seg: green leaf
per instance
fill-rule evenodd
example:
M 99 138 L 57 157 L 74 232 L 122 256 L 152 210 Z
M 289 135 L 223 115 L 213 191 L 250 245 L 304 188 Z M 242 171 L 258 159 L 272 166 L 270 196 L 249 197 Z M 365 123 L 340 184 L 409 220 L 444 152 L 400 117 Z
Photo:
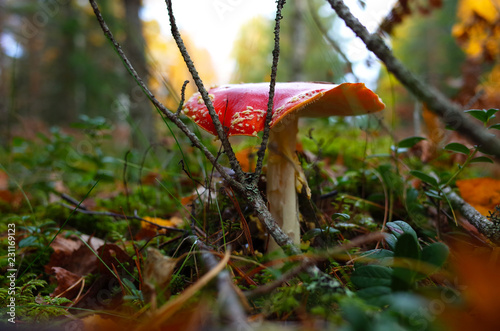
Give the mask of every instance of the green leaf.
M 496 124 L 495 124 L 489 127 L 489 129 L 495 129 L 500 130 L 500 123 Z
M 317 228 L 312 229 L 308 231 L 303 235 L 302 239 L 305 241 L 309 240 L 315 237 L 319 236 L 323 234 L 335 234 L 340 232 L 339 230 L 332 227 L 326 227 L 325 229 Z
M 441 242 L 437 242 L 423 248 L 422 253 L 421 260 L 431 265 L 435 266 L 435 269 L 427 274 L 427 277 L 442 267 L 449 255 L 449 250 L 448 246 Z
M 332 220 L 337 219 L 339 218 L 344 220 L 348 220 L 350 219 L 350 215 L 345 213 L 334 213 L 331 217 Z
M 389 301 L 392 291 L 390 287 L 386 286 L 373 286 L 375 287 L 364 288 L 356 292 L 357 296 L 360 298 L 373 305 L 380 306 L 385 306 Z
M 409 224 L 403 221 L 399 220 L 398 221 L 390 222 L 387 223 L 386 226 L 392 233 L 391 237 L 392 236 L 393 236 L 395 240 L 394 242 L 394 246 L 391 246 L 391 248 L 395 249 L 395 241 L 402 235 L 406 233 L 410 234 L 411 235 L 416 239 L 414 240 L 418 240 L 416 232 L 413 229 Z
M 426 138 L 417 136 L 413 136 L 415 137 L 411 137 L 401 140 L 397 145 L 398 148 L 410 148 L 412 147 L 419 142 L 423 140 L 426 140 Z
M 438 186 L 438 182 L 435 178 L 420 171 L 416 170 L 412 170 L 411 169 L 410 174 L 426 183 L 431 185 L 432 186 L 436 187 Z
M 421 250 L 416 237 L 410 233 L 404 233 L 398 238 L 394 252 L 394 258 L 409 258 L 415 260 L 419 260 L 420 258 Z
M 486 113 L 488 120 L 490 120 L 494 118 L 495 118 L 495 114 L 500 110 L 498 109 L 491 108 L 486 111 Z
M 482 146 L 478 146 L 477 149 L 480 152 L 487 155 L 493 155 L 491 151 L 489 151 L 485 150 Z M 492 133 L 491 136 L 494 136 Z
M 368 317 L 367 311 L 366 313 L 364 308 L 358 303 L 354 301 L 350 302 L 343 301 L 341 304 L 341 313 L 344 320 L 348 322 L 351 326 L 351 330 L 366 330 L 370 328 L 373 323 Z
M 396 221 L 392 222 L 388 222 L 386 225 L 388 229 L 393 233 L 391 234 L 385 238 L 385 240 L 391 249 L 394 250 L 396 249 L 396 244 L 398 240 L 403 234 L 407 233 L 413 236 L 418 243 L 418 241 L 417 234 L 409 224 L 403 221 Z
M 351 278 L 352 283 L 359 289 L 377 286 L 390 286 L 392 281 L 392 274 L 393 272 L 391 268 L 377 265 L 368 265 L 359 267 L 352 273 Z
M 493 163 L 495 162 L 491 159 L 485 156 L 482 156 L 474 158 L 469 161 L 471 163 L 479 163 L 483 162 L 495 164 Z
M 38 242 L 38 238 L 34 236 L 29 236 L 19 241 L 18 247 L 20 248 L 32 246 L 38 246 L 41 244 L 39 243 Z
M 470 149 L 465 146 L 465 145 L 458 143 L 451 143 L 447 145 L 443 148 L 446 150 L 454 152 L 461 153 L 468 155 L 470 153 Z
M 384 249 L 372 249 L 374 250 L 367 251 L 361 254 L 354 262 L 355 268 L 359 267 L 363 264 L 367 264 L 376 263 L 380 265 L 391 265 L 393 260 L 394 252 Z
M 424 194 L 428 196 L 442 201 L 443 197 L 438 191 L 434 190 L 427 190 L 429 191 L 424 191 Z
M 410 289 L 414 286 L 417 274 L 417 268 L 420 258 L 420 247 L 415 237 L 408 233 L 405 233 L 398 238 L 396 245 L 394 257 L 395 257 L 395 265 L 393 269 L 391 288 L 395 291 L 405 291 Z M 400 266 L 403 262 L 404 266 Z
M 481 110 L 475 109 L 476 110 L 471 110 L 465 111 L 465 112 L 484 123 L 487 123 L 488 119 L 488 116 L 486 111 L 485 110 Z

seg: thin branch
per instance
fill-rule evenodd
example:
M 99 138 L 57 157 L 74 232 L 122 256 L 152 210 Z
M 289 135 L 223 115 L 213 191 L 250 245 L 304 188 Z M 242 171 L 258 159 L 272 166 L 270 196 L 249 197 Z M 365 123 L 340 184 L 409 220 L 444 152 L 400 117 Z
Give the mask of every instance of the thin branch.
M 201 150 L 205 156 L 221 174 L 224 179 L 239 192 L 245 190 L 243 186 L 225 172 L 214 156 L 201 142 L 198 138 L 176 115 L 176 114 L 168 110 L 162 103 L 157 100 L 145 84 L 132 65 L 109 29 L 95 1 L 96 0 L 89 0 L 98 21 L 105 35 L 111 42 L 116 52 L 123 62 L 124 65 L 146 95 L 159 111 L 160 111 L 184 133 L 195 147 Z
M 147 87 L 130 62 L 113 36 L 102 16 L 95 1 L 96 0 L 89 0 L 98 21 L 105 35 L 111 42 L 115 50 L 129 72 L 146 95 L 157 108 L 161 112 L 185 134 L 194 146 L 201 150 L 205 156 L 213 165 L 225 180 L 230 185 L 240 194 L 247 199 L 248 203 L 256 213 L 259 219 L 264 225 L 269 233 L 282 248 L 291 255 L 298 255 L 302 254 L 301 250 L 293 245 L 293 243 L 289 236 L 278 226 L 268 209 L 266 204 L 256 186 L 249 187 L 243 184 L 245 179 L 244 174 L 237 177 L 238 181 L 231 177 L 217 161 L 214 155 L 203 145 L 195 134 L 177 117 L 175 113 L 169 111 L 163 104 L 158 101 Z M 329 275 L 322 273 L 316 266 L 312 265 L 306 271 L 311 276 L 336 282 Z M 277 64 L 277 57 L 279 54 L 279 47 L 274 52 Z M 274 77 L 276 74 L 276 64 L 273 67 Z M 281 8 L 285 1 L 280 0 Z M 279 35 L 276 42 L 279 46 Z M 270 104 L 272 101 L 272 96 L 270 95 Z M 233 158 L 228 154 L 230 161 Z M 209 101 L 207 106 L 212 106 Z M 86 211 L 77 210 L 81 213 Z M 236 159 L 237 166 L 240 166 Z M 281 14 L 277 15 L 281 19 Z M 262 153 L 266 153 L 264 148 Z M 342 285 L 338 284 L 339 288 Z M 269 123 L 268 119 L 265 120 Z
M 497 224 L 490 221 L 473 207 L 462 199 L 459 195 L 454 192 L 448 187 L 442 190 L 447 196 L 453 207 L 458 209 L 464 218 L 478 230 L 482 234 L 496 244 L 500 244 L 500 226 Z
M 301 264 L 285 273 L 278 279 L 272 282 L 249 291 L 245 292 L 245 296 L 250 299 L 253 298 L 268 294 L 275 289 L 279 287 L 284 283 L 294 278 L 312 266 L 312 264 L 320 262 L 339 254 L 343 252 L 367 243 L 377 241 L 384 239 L 384 234 L 381 232 L 376 232 L 354 238 L 349 242 L 344 245 L 336 247 L 319 255 L 303 260 Z
M 164 229 L 169 231 L 180 232 L 186 232 L 185 230 L 166 226 L 159 225 L 151 221 L 149 221 L 136 215 L 127 215 L 110 212 L 91 211 L 87 209 L 83 209 L 77 206 L 78 207 L 71 206 L 60 202 L 60 205 L 71 210 L 75 210 L 77 212 L 84 214 L 96 216 L 105 216 L 123 219 L 134 219 L 142 221 L 150 224 L 155 226 L 160 229 Z
M 179 116 L 184 104 L 185 100 L 185 91 L 186 87 L 189 82 L 189 80 L 185 80 L 181 89 L 181 101 L 180 99 L 179 105 L 177 110 L 176 115 Z
M 317 12 L 313 6 L 313 2 L 308 2 L 309 6 L 309 10 L 312 18 L 320 32 L 326 40 L 342 59 L 345 63 L 349 72 L 353 75 L 356 81 L 359 81 L 359 78 L 355 74 L 353 70 L 353 64 L 342 50 L 336 41 L 330 37 L 327 30 L 322 23 L 319 16 Z
M 500 159 L 500 140 L 486 131 L 485 129 L 463 113 L 459 106 L 453 103 L 438 91 L 417 77 L 410 71 L 396 58 L 380 36 L 376 34 L 370 34 L 366 28 L 361 24 L 357 18 L 353 16 L 349 9 L 342 0 L 327 0 L 331 6 L 344 21 L 349 28 L 365 43 L 366 47 L 376 55 L 386 66 L 389 71 L 411 92 L 419 99 L 426 104 L 429 109 L 442 118 L 443 122 L 448 126 L 470 139 L 471 141 L 480 146 L 482 150 Z
M 262 170 L 264 158 L 268 142 L 270 130 L 270 125 L 272 118 L 272 113 L 275 89 L 277 70 L 280 51 L 280 24 L 282 17 L 281 12 L 287 0 L 278 0 L 275 20 L 274 37 L 274 41 L 273 60 L 271 70 L 270 87 L 269 94 L 268 105 L 264 127 L 263 135 L 260 147 L 257 153 L 257 159 L 252 186 L 256 188 Z
M 237 180 L 241 183 L 245 181 L 245 176 L 237 159 L 223 127 L 215 110 L 209 95 L 203 84 L 203 83 L 188 53 L 176 24 L 173 12 L 171 0 L 165 0 L 168 11 L 172 35 L 182 55 L 187 67 L 190 72 L 207 108 L 219 138 L 221 141 L 222 145 L 231 165 L 231 167 L 235 173 Z
M 220 309 L 223 319 L 228 320 L 230 325 L 236 329 L 250 329 L 247 323 L 247 316 L 240 302 L 240 299 L 236 292 L 229 273 L 227 270 L 222 270 L 217 276 L 218 299 L 217 302 L 221 305 L 221 309 Z M 200 251 L 205 265 L 208 270 L 214 269 L 218 263 L 213 254 L 211 248 L 206 245 L 196 236 L 187 237 L 191 243 L 196 245 Z

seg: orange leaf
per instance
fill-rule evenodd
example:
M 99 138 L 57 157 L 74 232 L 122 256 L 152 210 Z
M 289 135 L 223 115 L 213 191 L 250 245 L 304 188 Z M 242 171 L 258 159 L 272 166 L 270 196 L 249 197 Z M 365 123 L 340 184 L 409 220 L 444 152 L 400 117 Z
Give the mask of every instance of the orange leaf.
M 498 257 L 498 247 L 492 250 L 484 247 L 475 247 L 463 243 L 459 245 L 452 246 L 452 263 L 457 272 L 457 277 L 454 279 L 455 285 L 462 293 L 463 302 L 454 302 L 454 300 L 447 300 L 446 296 L 441 296 L 441 303 L 445 307 L 442 318 L 451 330 L 463 331 L 468 330 L 500 330 L 500 322 L 498 318 L 498 313 L 500 310 L 500 288 L 498 285 L 498 276 L 500 273 L 500 265 Z
M 257 155 L 256 154 L 258 150 L 258 147 L 254 146 L 252 146 L 239 151 L 235 154 L 240 164 L 243 171 L 246 172 L 254 172 L 256 163 L 257 159 Z
M 494 210 L 496 205 L 500 205 L 500 180 L 486 177 L 485 178 L 481 178 L 461 180 L 457 180 L 456 184 L 459 189 L 462 198 L 484 216 L 488 216 L 490 211 Z

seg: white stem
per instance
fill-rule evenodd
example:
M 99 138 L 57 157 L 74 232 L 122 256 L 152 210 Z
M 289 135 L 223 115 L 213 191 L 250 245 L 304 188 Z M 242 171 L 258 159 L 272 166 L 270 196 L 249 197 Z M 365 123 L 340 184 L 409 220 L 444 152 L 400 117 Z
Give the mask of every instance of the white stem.
M 298 164 L 298 160 L 295 152 L 296 146 L 296 138 L 298 130 L 298 117 L 293 118 L 289 118 L 286 124 L 280 123 L 270 131 L 269 146 L 269 154 L 267 170 L 267 197 L 272 216 L 285 233 L 291 238 L 295 245 L 300 245 L 300 228 L 297 196 L 296 191 L 296 171 Z M 280 249 L 272 237 L 270 240 L 268 250 L 269 252 Z

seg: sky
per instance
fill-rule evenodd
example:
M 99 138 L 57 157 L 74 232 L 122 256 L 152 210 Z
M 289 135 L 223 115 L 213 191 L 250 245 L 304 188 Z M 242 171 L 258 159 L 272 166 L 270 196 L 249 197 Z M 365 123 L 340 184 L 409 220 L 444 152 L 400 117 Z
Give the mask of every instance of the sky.
M 187 32 L 194 41 L 197 46 L 207 49 L 212 57 L 220 83 L 227 83 L 234 66 L 234 62 L 231 58 L 231 53 L 235 39 L 241 26 L 255 16 L 262 16 L 274 19 L 276 4 L 275 0 L 173 0 L 173 9 L 177 24 L 181 31 Z M 356 75 L 367 82 L 375 79 L 378 73 L 378 65 L 368 68 L 365 64 L 368 53 L 360 40 L 355 37 L 351 30 L 342 24 L 339 33 L 343 39 L 350 40 L 345 47 L 345 51 L 349 58 L 358 63 L 355 67 Z M 367 7 L 363 10 L 358 4 L 358 0 L 345 0 L 346 4 L 350 7 L 353 13 L 370 31 L 374 31 L 378 24 L 389 11 L 396 0 L 365 0 Z M 144 0 L 143 20 L 156 19 L 162 27 L 162 34 L 170 35 L 168 17 L 165 2 L 161 0 Z M 332 11 L 331 7 L 325 2 L 324 11 Z

